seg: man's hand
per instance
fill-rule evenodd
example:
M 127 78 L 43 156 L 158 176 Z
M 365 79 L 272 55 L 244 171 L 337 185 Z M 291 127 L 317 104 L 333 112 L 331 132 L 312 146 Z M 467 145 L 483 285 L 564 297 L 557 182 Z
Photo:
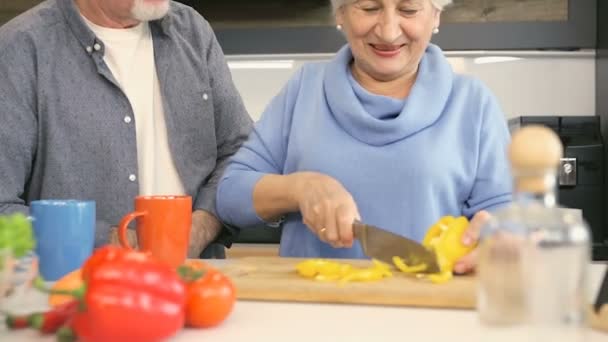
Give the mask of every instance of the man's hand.
M 221 230 L 222 226 L 218 219 L 212 214 L 203 210 L 195 210 L 192 215 L 192 227 L 190 235 L 190 242 L 188 250 L 188 258 L 199 258 L 201 253 L 218 235 Z
M 138 247 L 138 241 L 136 231 L 132 229 L 128 229 L 126 230 L 127 234 L 127 239 L 129 243 L 129 244 L 133 249 L 137 249 Z M 112 245 L 121 246 L 120 240 L 118 234 L 118 228 L 116 227 L 112 227 L 110 231 L 109 244 Z

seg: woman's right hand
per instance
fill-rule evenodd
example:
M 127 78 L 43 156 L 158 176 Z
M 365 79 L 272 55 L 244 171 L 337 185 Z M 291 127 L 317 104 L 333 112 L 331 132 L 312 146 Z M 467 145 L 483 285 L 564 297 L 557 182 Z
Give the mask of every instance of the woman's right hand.
M 356 204 L 351 194 L 336 179 L 320 173 L 312 172 L 298 172 L 288 176 L 293 179 L 292 196 L 298 204 L 304 222 L 312 232 L 318 235 L 321 240 L 331 244 L 334 248 L 352 247 L 353 241 L 353 222 L 361 218 Z

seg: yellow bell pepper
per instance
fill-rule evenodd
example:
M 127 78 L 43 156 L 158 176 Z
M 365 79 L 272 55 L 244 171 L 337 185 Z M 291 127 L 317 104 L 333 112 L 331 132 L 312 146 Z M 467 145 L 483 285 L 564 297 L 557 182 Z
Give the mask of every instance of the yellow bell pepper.
M 438 237 L 447 230 L 449 226 L 454 220 L 454 216 L 445 216 L 441 218 L 427 230 L 427 233 L 426 233 L 422 243 L 425 246 L 430 246 L 435 243 Z
M 439 265 L 442 271 L 452 271 L 455 263 L 461 258 L 471 252 L 476 246 L 465 246 L 461 241 L 462 237 L 468 226 L 469 222 L 467 218 L 463 216 L 456 218 L 451 216 L 447 216 L 440 219 L 438 223 L 431 227 L 425 236 L 422 244 L 426 247 L 434 250 L 438 257 Z
M 426 275 L 421 273 L 429 266 L 425 264 L 408 265 L 398 256 L 393 257 L 393 263 L 396 268 L 405 273 L 414 274 L 419 278 L 427 278 L 434 283 L 444 283 L 453 278 L 453 267 L 458 260 L 473 250 L 476 246 L 464 246 L 461 241 L 462 236 L 469 225 L 469 220 L 465 217 L 444 216 L 428 229 L 422 243 L 426 247 L 435 251 L 438 261 L 440 272 Z M 364 268 L 358 268 L 348 264 L 322 259 L 308 259 L 296 264 L 296 271 L 300 276 L 320 281 L 337 281 L 341 283 L 353 281 L 374 281 L 393 276 L 389 265 L 374 259 L 372 267 Z
M 440 272 L 435 274 L 425 275 L 419 274 L 426 269 L 427 265 L 422 264 L 410 266 L 405 264 L 401 258 L 397 257 L 393 257 L 393 262 L 397 268 L 406 273 L 416 273 L 419 277 L 426 277 L 434 283 L 443 283 L 448 281 L 452 278 L 453 267 L 458 260 L 472 251 L 476 246 L 466 246 L 462 244 L 461 239 L 469 224 L 468 218 L 462 216 L 456 218 L 452 216 L 446 216 L 441 218 L 432 226 L 428 230 L 423 240 L 422 245 L 436 252 Z

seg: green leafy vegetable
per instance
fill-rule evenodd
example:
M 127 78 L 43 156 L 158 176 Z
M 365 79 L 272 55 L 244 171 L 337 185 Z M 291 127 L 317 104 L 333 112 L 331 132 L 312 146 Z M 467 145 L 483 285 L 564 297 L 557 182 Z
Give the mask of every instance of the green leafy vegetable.
M 10 250 L 15 258 L 20 258 L 24 256 L 29 252 L 35 248 L 35 239 L 31 223 L 25 215 L 21 213 L 17 213 L 7 216 L 0 216 L 0 250 L 5 249 Z

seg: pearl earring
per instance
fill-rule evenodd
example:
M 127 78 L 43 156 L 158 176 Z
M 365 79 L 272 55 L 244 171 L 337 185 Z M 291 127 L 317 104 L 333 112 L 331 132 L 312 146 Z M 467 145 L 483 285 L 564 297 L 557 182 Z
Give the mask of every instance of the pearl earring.
M 434 34 L 440 33 L 439 32 L 439 28 L 437 27 L 435 27 L 432 32 Z
M 341 32 L 342 28 L 342 26 L 343 25 L 340 24 L 336 25 L 337 30 L 340 30 Z

